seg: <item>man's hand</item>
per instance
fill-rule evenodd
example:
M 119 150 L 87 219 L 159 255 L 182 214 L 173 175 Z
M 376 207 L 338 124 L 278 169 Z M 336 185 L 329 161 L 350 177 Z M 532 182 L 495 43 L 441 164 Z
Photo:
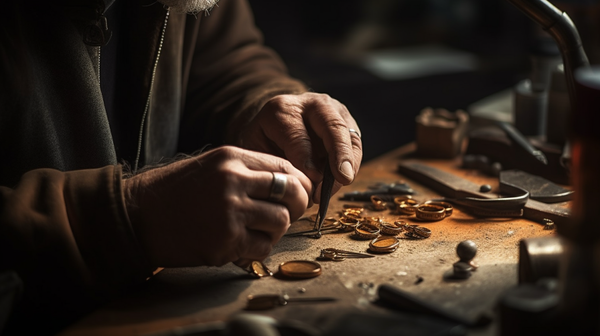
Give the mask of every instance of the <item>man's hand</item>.
M 328 159 L 336 181 L 334 192 L 342 186 L 351 183 L 359 169 L 362 158 L 362 143 L 359 135 L 360 131 L 355 121 L 345 106 L 336 100 L 325 94 L 306 93 L 298 95 L 280 95 L 269 100 L 241 136 L 240 143 L 241 147 L 276 155 L 286 158 L 296 167 L 309 177 L 316 187 L 323 179 L 322 168 L 324 160 Z M 320 194 L 317 187 L 313 200 L 318 203 Z
M 193 158 L 183 160 L 139 174 L 124 181 L 126 206 L 135 232 L 153 266 L 166 267 L 209 265 L 219 266 L 234 260 L 243 265 L 247 260 L 263 260 L 270 252 L 272 247 L 284 234 L 292 221 L 302 215 L 308 204 L 312 189 L 311 180 L 285 160 L 268 154 L 253 152 L 233 147 L 222 147 Z M 288 180 L 284 196 L 277 202 L 268 201 L 273 181 L 273 172 L 283 173 Z

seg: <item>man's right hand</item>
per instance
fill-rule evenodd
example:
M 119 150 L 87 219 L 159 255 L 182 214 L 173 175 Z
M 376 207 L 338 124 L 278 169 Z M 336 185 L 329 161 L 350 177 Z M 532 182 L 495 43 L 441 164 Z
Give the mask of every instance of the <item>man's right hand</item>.
M 292 221 L 300 217 L 309 203 L 309 197 L 312 193 L 312 184 L 309 178 L 284 159 L 271 155 L 230 147 L 222 147 L 192 158 L 183 160 L 139 174 L 124 181 L 125 202 L 135 233 L 151 263 L 157 267 L 177 267 L 207 265 L 219 266 L 232 261 L 262 260 L 268 256 L 272 247 L 284 234 Z M 287 187 L 283 197 L 278 203 L 268 201 L 273 181 L 273 172 L 283 173 L 287 178 Z

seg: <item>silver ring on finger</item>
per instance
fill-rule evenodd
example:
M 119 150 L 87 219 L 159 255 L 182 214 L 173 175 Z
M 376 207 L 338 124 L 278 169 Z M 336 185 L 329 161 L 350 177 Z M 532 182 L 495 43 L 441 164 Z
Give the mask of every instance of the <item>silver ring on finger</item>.
M 356 130 L 351 128 L 347 130 L 351 133 L 352 133 L 356 134 L 360 140 L 361 138 L 362 140 L 361 134 Z
M 272 171 L 273 177 L 271 189 L 268 200 L 274 202 L 279 202 L 284 196 L 286 191 L 287 183 L 287 176 L 284 174 L 273 172 Z

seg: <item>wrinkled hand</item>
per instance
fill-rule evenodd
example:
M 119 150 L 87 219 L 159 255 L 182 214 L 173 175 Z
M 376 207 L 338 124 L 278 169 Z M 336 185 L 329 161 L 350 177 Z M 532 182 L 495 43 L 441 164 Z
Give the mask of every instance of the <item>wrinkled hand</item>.
M 334 188 L 335 193 L 341 186 L 351 183 L 359 169 L 362 158 L 362 144 L 359 136 L 355 133 L 350 133 L 350 128 L 361 134 L 356 122 L 343 104 L 325 94 L 307 93 L 297 95 L 280 95 L 270 99 L 240 137 L 240 143 L 242 147 L 283 157 L 289 160 L 292 164 L 309 177 L 316 187 L 323 179 L 322 169 L 324 160 L 328 159 L 336 182 Z M 320 194 L 317 187 L 313 197 L 314 202 L 319 202 Z
M 124 180 L 124 187 L 126 206 L 136 235 L 153 266 L 160 267 L 175 267 L 209 265 L 220 266 L 231 261 L 262 260 L 268 256 L 274 243 L 278 241 L 288 228 L 291 222 L 301 216 L 309 202 L 309 196 L 312 192 L 311 180 L 285 160 L 274 156 L 233 147 L 222 147 L 192 158 L 179 161 L 163 167 L 154 169 Z M 277 203 L 268 201 L 273 179 L 272 171 L 284 173 L 287 178 L 287 188 L 284 197 Z

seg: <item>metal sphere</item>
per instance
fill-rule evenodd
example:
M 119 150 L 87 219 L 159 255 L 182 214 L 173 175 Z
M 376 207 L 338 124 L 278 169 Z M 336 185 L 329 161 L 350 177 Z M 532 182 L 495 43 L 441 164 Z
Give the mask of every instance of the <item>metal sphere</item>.
M 473 259 L 475 256 L 477 252 L 477 246 L 473 241 L 469 240 L 465 240 L 465 241 L 460 242 L 457 246 L 456 250 L 457 254 L 461 261 L 465 261 L 467 262 Z

